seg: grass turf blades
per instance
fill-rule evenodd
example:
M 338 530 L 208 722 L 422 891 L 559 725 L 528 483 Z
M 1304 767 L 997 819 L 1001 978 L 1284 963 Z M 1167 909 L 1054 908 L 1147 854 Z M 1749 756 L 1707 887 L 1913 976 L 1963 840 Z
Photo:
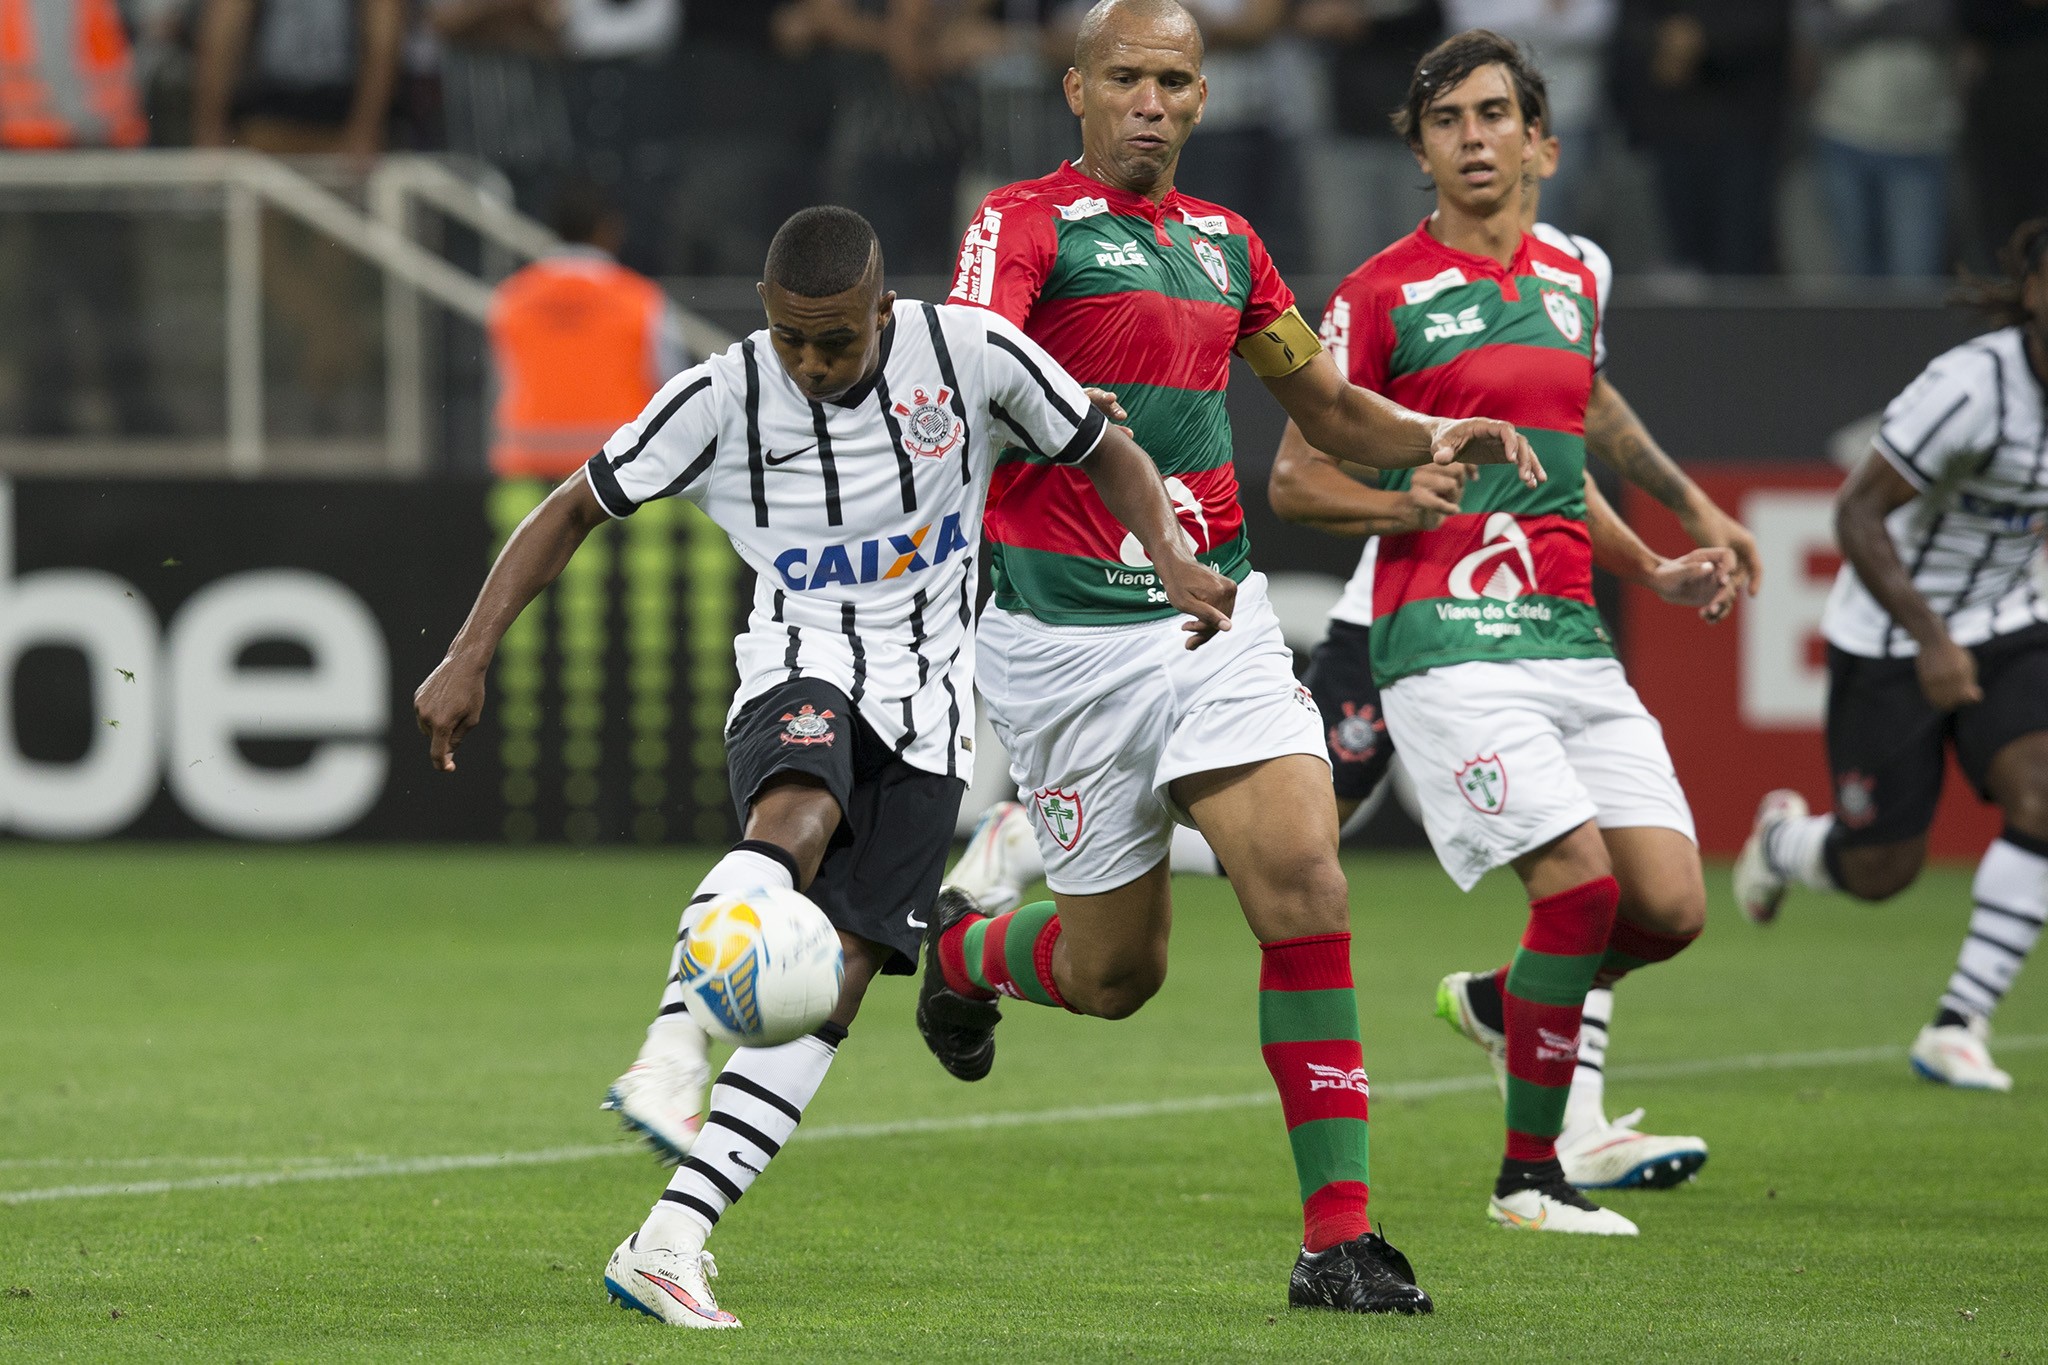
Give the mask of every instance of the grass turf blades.
M 1299 1210 L 1278 1103 L 1245 1103 L 1134 1117 L 797 1141 L 717 1233 L 721 1301 L 748 1322 L 744 1332 L 687 1340 L 603 1302 L 603 1259 L 660 1190 L 662 1173 L 636 1155 L 0 1205 L 0 1359 L 47 1360 L 872 1360 L 1900 1358 L 2044 1359 L 2048 1317 L 2037 1277 L 2048 1246 L 2048 1050 L 1993 1050 L 2020 1087 L 2014 1096 L 1958 1094 L 1913 1079 L 1902 1056 L 1945 979 L 1970 910 L 1965 873 L 1934 873 L 1889 907 L 1854 906 L 1798 895 L 1769 932 L 1742 923 L 1717 872 L 1709 931 L 1682 959 L 1618 990 L 1610 1111 L 1647 1104 L 1654 1129 L 1704 1133 L 1714 1156 L 1698 1183 L 1672 1192 L 1602 1195 L 1644 1227 L 1634 1242 L 1508 1236 L 1484 1221 L 1501 1116 L 1490 1082 L 1432 1091 L 1413 1082 L 1485 1076 L 1479 1054 L 1430 1016 L 1431 988 L 1443 971 L 1504 961 L 1524 911 L 1509 877 L 1462 898 L 1423 857 L 1352 858 L 1359 1010 L 1374 1087 L 1374 1208 L 1439 1304 L 1432 1319 L 1368 1321 L 1283 1308 Z M 637 1044 L 656 995 L 680 895 L 710 861 L 687 853 L 65 849 L 0 850 L 0 1191 L 600 1146 L 615 1132 L 596 1100 Z M 1256 1045 L 1257 952 L 1222 882 L 1179 879 L 1172 975 L 1160 997 L 1121 1024 L 1017 1009 L 995 1074 L 971 1088 L 940 1073 L 913 1033 L 908 980 L 880 982 L 804 1128 L 1270 1094 Z M 2048 992 L 2021 982 L 1999 1017 L 2003 1036 L 2048 1034 Z M 1715 1059 L 1845 1049 L 1837 1064 L 1717 1070 Z M 1696 1074 L 1630 1079 L 1671 1062 Z

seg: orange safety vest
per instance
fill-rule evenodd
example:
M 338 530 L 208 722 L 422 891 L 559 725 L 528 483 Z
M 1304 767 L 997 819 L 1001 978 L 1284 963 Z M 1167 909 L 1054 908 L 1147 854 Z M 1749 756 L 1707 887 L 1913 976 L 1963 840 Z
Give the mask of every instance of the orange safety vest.
M 17 150 L 48 150 L 85 147 L 137 147 L 146 143 L 148 130 L 136 89 L 129 43 L 114 0 L 0 0 L 0 147 Z
M 501 283 L 494 295 L 487 327 L 500 389 L 490 463 L 496 475 L 560 479 L 574 473 L 622 424 L 637 416 L 668 376 L 655 371 L 668 299 L 656 283 L 592 251 L 536 260 Z

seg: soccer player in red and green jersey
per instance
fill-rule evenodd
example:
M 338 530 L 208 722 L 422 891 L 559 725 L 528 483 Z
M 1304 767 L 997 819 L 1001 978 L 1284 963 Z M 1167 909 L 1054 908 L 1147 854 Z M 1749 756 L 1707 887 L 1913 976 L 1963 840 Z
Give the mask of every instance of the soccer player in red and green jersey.
M 1601 304 L 1595 275 L 1578 258 L 1524 231 L 1524 169 L 1537 154 L 1541 82 L 1513 43 L 1482 30 L 1448 39 L 1418 65 L 1401 120 L 1419 165 L 1437 187 L 1437 210 L 1415 232 L 1368 261 L 1339 286 L 1325 315 L 1324 336 L 1355 382 L 1435 410 L 1512 412 L 1552 475 L 1539 489 L 1479 471 L 1463 491 L 1459 512 L 1434 529 L 1381 537 L 1367 552 L 1371 662 L 1390 732 L 1412 776 L 1428 833 L 1447 872 L 1467 890 L 1491 867 L 1513 866 L 1532 903 L 1520 949 L 1498 983 L 1503 1010 L 1489 1038 L 1507 1054 L 1507 1150 L 1488 1212 L 1508 1227 L 1633 1235 L 1634 1223 L 1587 1200 L 1568 1184 L 1556 1157 L 1587 988 L 1682 951 L 1704 923 L 1704 892 L 1690 814 L 1656 725 L 1627 683 L 1591 597 L 1594 550 L 1583 492 L 1586 410 L 1595 382 L 1592 347 Z M 1669 562 L 1648 555 L 1640 575 L 1672 600 L 1725 601 L 1734 555 L 1708 548 Z M 1468 1033 L 1489 1032 L 1484 1020 L 1460 1019 Z
M 1173 0 L 1107 0 L 1085 16 L 1064 90 L 1083 131 L 1080 162 L 991 194 L 967 234 L 951 299 L 1004 313 L 1084 383 L 1114 391 L 1127 422 L 1159 464 L 1197 557 L 1237 583 L 1230 629 L 1191 651 L 1144 555 L 1094 494 L 1021 439 L 998 463 L 985 520 L 996 598 L 983 617 L 977 681 L 1029 807 L 1054 900 L 1012 910 L 986 898 L 994 878 L 959 871 L 932 918 L 918 1018 L 929 1046 L 954 1075 L 976 1080 L 991 1067 L 998 995 L 1115 1019 L 1136 1011 L 1163 980 L 1170 918 L 1168 850 L 1175 821 L 1194 823 L 1218 853 L 1261 947 L 1261 1050 L 1280 1093 L 1304 1209 L 1304 1236 L 1289 1288 L 1291 1304 L 1369 1312 L 1429 1311 L 1405 1260 L 1370 1229 L 1366 1151 L 1367 1091 L 1350 970 L 1347 887 L 1338 862 L 1331 777 L 1315 706 L 1298 685 L 1261 575 L 1250 570 L 1223 398 L 1235 352 L 1324 450 L 1373 467 L 1406 468 L 1430 462 L 1511 463 L 1533 480 L 1534 452 L 1503 422 L 1426 418 L 1346 382 L 1330 362 L 1246 219 L 1174 189 L 1174 168 L 1205 101 L 1200 30 Z

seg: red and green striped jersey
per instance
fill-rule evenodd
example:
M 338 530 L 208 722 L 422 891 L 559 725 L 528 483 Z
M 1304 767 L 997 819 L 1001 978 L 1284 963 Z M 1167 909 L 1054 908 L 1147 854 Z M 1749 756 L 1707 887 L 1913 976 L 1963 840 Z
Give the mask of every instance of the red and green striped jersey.
M 1595 276 L 1582 262 L 1528 234 L 1508 265 L 1453 249 L 1431 237 L 1426 223 L 1346 276 L 1331 298 L 1323 322 L 1323 342 L 1350 380 L 1416 410 L 1455 418 L 1482 415 L 1511 421 L 1530 439 L 1549 477 L 1538 489 L 1527 488 L 1511 466 L 1482 466 L 1465 488 L 1459 512 L 1431 531 L 1382 536 L 1369 543 L 1347 602 L 1366 601 L 1374 677 L 1380 685 L 1436 667 L 1479 660 L 1612 657 L 1612 643 L 1593 603 L 1591 546 L 1584 501 L 1584 418 L 1595 374 L 1593 348 L 1600 307 Z M 1386 486 L 1404 487 L 1409 474 L 1386 474 Z
M 1200 559 L 1236 580 L 1249 573 L 1248 544 L 1238 499 L 1225 397 L 1232 352 L 1295 304 L 1250 224 L 1225 208 L 1170 191 L 1161 203 L 1097 182 L 1066 163 L 1053 175 L 992 191 L 966 233 L 950 301 L 993 309 L 1019 326 L 1081 383 L 1116 391 L 1138 443 L 1154 458 Z M 998 459 L 984 519 L 997 605 L 1062 625 L 1159 619 L 1174 614 L 1136 538 L 1109 514 L 1082 468 L 1059 466 L 1029 447 L 1012 447 Z

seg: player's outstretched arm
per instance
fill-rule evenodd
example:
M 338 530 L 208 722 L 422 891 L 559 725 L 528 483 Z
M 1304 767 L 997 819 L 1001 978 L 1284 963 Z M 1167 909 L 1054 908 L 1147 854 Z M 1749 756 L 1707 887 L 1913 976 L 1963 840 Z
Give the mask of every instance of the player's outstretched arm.
M 1273 511 L 1283 519 L 1338 535 L 1364 536 L 1432 530 L 1457 511 L 1462 489 L 1472 467 L 1461 463 L 1417 467 L 1406 490 L 1388 490 L 1364 484 L 1345 471 L 1336 460 L 1311 446 L 1292 420 L 1286 426 L 1269 480 L 1268 493 Z
M 1662 449 L 1621 394 L 1604 376 L 1597 376 L 1585 417 L 1585 438 L 1588 450 L 1629 482 L 1644 490 L 1675 514 L 1689 538 L 1699 547 L 1725 547 L 1736 555 L 1736 587 L 1753 597 L 1761 584 L 1762 568 L 1754 535 L 1710 499 Z
M 500 641 L 524 607 L 558 576 L 591 529 L 608 519 L 583 476 L 566 481 L 523 521 L 508 540 L 489 573 L 470 614 L 454 638 L 443 660 L 417 689 L 414 700 L 417 723 L 430 740 L 430 760 L 437 771 L 455 771 L 454 750 L 480 719 L 484 703 L 486 673 Z
M 1421 415 L 1344 379 L 1326 351 L 1285 374 L 1260 376 L 1311 446 L 1343 460 L 1383 469 L 1410 468 L 1429 463 L 1516 464 L 1523 480 L 1533 488 L 1547 477 L 1534 450 L 1510 423 L 1484 418 L 1450 419 Z
M 1835 528 L 1839 545 L 1865 588 L 1918 645 L 1917 668 L 1920 684 L 1929 704 L 1944 713 L 1982 700 L 1973 654 L 1953 642 L 1944 622 L 1914 586 L 1884 523 L 1890 513 L 1919 495 L 1917 491 L 1880 451 L 1875 450 L 1855 469 L 1836 497 Z
M 1712 623 L 1724 618 L 1737 593 L 1733 578 L 1735 560 L 1732 551 L 1719 547 L 1701 548 L 1670 560 L 1653 551 L 1620 519 L 1588 474 L 1583 477 L 1588 526 L 1596 564 L 1623 579 L 1649 588 L 1669 604 L 1698 608 L 1702 619 Z
M 1189 616 L 1187 649 L 1196 648 L 1220 631 L 1230 629 L 1237 584 L 1227 577 L 1197 560 L 1192 542 L 1181 527 L 1155 463 L 1123 428 L 1111 425 L 1081 465 L 1109 513 L 1134 534 L 1148 557 L 1170 604 Z

